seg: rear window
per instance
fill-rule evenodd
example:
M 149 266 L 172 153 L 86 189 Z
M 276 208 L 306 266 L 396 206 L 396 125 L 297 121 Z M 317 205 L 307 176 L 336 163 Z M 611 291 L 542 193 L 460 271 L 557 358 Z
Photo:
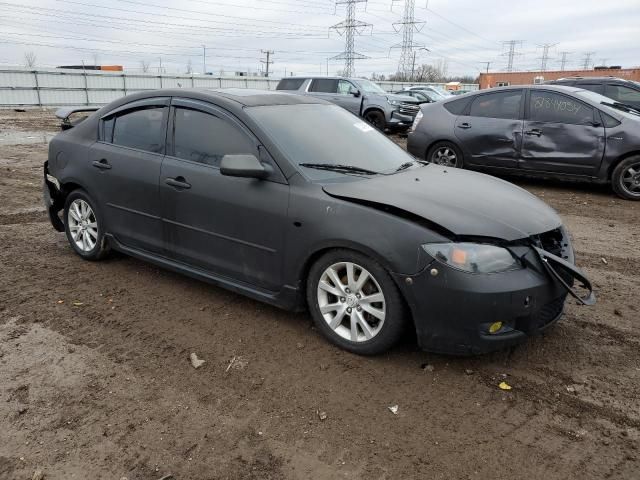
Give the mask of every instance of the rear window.
M 443 106 L 451 113 L 455 115 L 460 115 L 464 112 L 471 101 L 474 97 L 470 97 L 461 99 L 458 100 L 445 102 Z
M 116 116 L 113 120 L 110 119 L 105 122 L 105 141 L 110 141 L 116 145 L 128 147 L 155 153 L 162 153 L 164 149 L 164 128 L 166 107 L 148 107 L 146 108 L 129 111 Z
M 301 87 L 305 80 L 304 78 L 290 78 L 286 79 L 281 79 L 277 86 L 275 90 L 297 90 Z
M 519 117 L 522 94 L 522 90 L 510 90 L 508 91 L 498 92 L 476 96 L 471 106 L 470 112 L 470 116 L 506 119 L 518 119 Z

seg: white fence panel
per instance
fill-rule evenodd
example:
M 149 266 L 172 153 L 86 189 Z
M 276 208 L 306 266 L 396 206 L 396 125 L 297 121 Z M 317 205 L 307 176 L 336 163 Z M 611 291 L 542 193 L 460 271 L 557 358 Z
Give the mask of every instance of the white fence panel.
M 128 74 L 124 72 L 110 72 L 52 69 L 33 70 L 13 68 L 0 70 L 0 107 L 20 105 L 33 106 L 90 105 L 101 105 L 128 94 L 163 88 L 249 88 L 261 90 L 274 90 L 280 80 L 260 77 L 218 77 L 206 75 L 178 75 Z M 426 85 L 444 87 L 443 83 L 423 84 L 419 83 L 382 81 L 377 83 L 387 91 L 397 91 L 411 86 Z M 471 84 L 463 84 L 459 87 L 466 90 L 477 90 L 479 85 Z
M 136 89 L 156 89 L 161 88 L 160 82 L 160 78 L 156 77 L 146 76 L 127 76 L 127 88 Z
M 195 88 L 221 88 L 222 83 L 222 79 L 220 78 L 209 76 L 203 76 L 205 77 L 200 76 L 194 78 L 194 84 Z
M 87 102 L 91 105 L 99 105 L 106 104 L 123 96 L 123 90 L 88 90 L 89 101 Z M 127 94 L 132 93 L 128 91 Z
M 9 89 L 7 90 L 0 90 L 0 99 L 2 99 L 1 105 L 39 105 L 38 94 L 36 90 L 22 89 Z
M 191 78 L 187 77 L 186 78 L 168 77 L 162 77 L 162 88 L 191 88 Z
M 81 75 L 67 74 L 37 73 L 37 84 L 39 88 L 51 88 L 60 89 L 81 88 L 85 87 L 84 79 Z
M 82 105 L 86 104 L 86 92 L 83 90 L 40 90 L 40 103 L 43 105 L 49 105 L 53 106 L 62 105 Z
M 35 79 L 33 73 L 29 72 L 1 71 L 0 72 L 0 87 L 11 87 L 32 88 L 36 87 Z
M 122 89 L 124 84 L 123 83 L 123 75 L 110 75 L 88 74 L 87 77 L 87 87 L 90 89 Z

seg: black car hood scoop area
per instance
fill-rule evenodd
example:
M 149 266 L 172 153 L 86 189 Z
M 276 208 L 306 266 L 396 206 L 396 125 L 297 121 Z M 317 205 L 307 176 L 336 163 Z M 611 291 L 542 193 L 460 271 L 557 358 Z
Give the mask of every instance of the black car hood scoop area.
M 472 236 L 496 238 L 508 241 L 521 239 L 558 228 L 561 224 L 561 220 L 554 210 L 530 193 L 505 181 L 484 174 L 429 164 L 419 169 L 411 169 L 392 175 L 381 175 L 370 179 L 324 185 L 323 189 L 328 194 L 342 199 L 386 205 L 403 210 L 440 226 L 458 236 Z

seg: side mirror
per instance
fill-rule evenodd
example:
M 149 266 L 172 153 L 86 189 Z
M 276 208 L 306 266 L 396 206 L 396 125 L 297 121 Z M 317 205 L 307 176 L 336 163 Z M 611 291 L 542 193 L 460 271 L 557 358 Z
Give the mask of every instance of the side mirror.
M 266 178 L 269 174 L 269 170 L 254 155 L 248 154 L 231 154 L 229 155 L 224 155 L 220 164 L 220 171 L 222 175 L 238 177 L 254 178 L 261 179 Z
M 360 90 L 354 89 L 353 88 L 350 92 L 353 96 L 357 98 L 361 96 L 361 94 Z

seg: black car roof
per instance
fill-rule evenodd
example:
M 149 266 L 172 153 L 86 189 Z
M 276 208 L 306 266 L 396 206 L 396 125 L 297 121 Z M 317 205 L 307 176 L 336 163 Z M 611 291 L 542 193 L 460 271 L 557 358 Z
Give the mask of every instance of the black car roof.
M 237 102 L 245 106 L 251 107 L 255 106 L 276 105 L 309 104 L 319 103 L 323 104 L 328 102 L 309 96 L 297 95 L 294 93 L 286 93 L 282 91 L 270 91 L 253 89 L 233 88 L 224 88 L 210 91 L 215 93 L 215 94 Z
M 161 89 L 151 90 L 123 97 L 110 105 L 119 106 L 137 100 L 156 97 L 178 97 L 195 99 L 235 107 L 248 107 L 272 105 L 317 104 L 328 104 L 328 102 L 314 97 L 298 95 L 288 92 L 238 88 L 223 88 L 219 89 L 197 88 L 174 88 L 172 89 Z

